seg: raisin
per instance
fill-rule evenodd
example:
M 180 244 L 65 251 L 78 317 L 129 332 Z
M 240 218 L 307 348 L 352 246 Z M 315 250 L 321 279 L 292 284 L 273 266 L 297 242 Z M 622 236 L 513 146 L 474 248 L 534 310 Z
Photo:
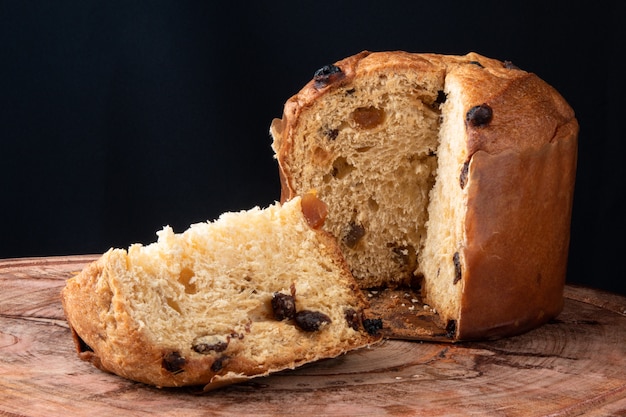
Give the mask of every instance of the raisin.
M 337 129 L 328 129 L 324 131 L 324 135 L 328 140 L 333 141 L 336 139 L 339 133 L 339 130 Z
M 455 252 L 453 256 L 453 261 L 455 269 L 455 274 L 454 278 L 453 283 L 454 284 L 461 280 L 462 276 L 460 256 L 459 252 Z
M 448 322 L 445 329 L 446 331 L 446 336 L 450 338 L 451 338 L 455 337 L 456 331 L 456 321 L 454 320 L 448 320 Z
M 212 372 L 218 372 L 223 369 L 224 366 L 224 362 L 229 358 L 227 356 L 223 356 L 218 358 L 212 363 L 210 368 Z
M 385 114 L 384 110 L 371 106 L 367 107 L 363 107 L 355 109 L 352 113 L 351 117 L 354 122 L 358 128 L 363 129 L 371 129 L 381 124 L 384 120 Z
M 360 224 L 354 222 L 350 222 L 344 235 L 342 239 L 345 245 L 349 248 L 354 248 L 363 237 L 365 234 L 365 228 Z
M 320 80 L 333 74 L 341 72 L 341 69 L 337 66 L 333 64 L 329 64 L 324 66 L 316 71 L 315 71 L 314 75 L 314 79 L 316 80 Z
M 172 373 L 178 373 L 183 371 L 183 367 L 186 363 L 186 359 L 181 356 L 179 352 L 173 351 L 175 352 L 170 352 L 164 355 L 162 361 L 162 365 L 161 363 L 162 368 Z
M 356 310 L 355 310 L 351 308 L 345 310 L 345 317 L 349 327 L 351 327 L 353 330 L 358 331 L 359 329 L 360 320 L 359 315 Z
M 467 113 L 466 116 L 466 122 L 473 127 L 483 127 L 491 122 L 493 115 L 492 109 L 488 104 L 484 104 L 472 107 Z
M 327 324 L 331 323 L 331 319 L 326 315 L 320 312 L 308 310 L 303 310 L 296 313 L 295 318 L 295 322 L 296 326 L 302 330 L 309 332 L 317 331 L 323 324 Z
M 317 70 L 314 74 L 314 86 L 316 89 L 320 89 L 339 79 L 343 78 L 344 75 L 342 71 L 338 66 L 334 65 L 327 65 Z
M 273 297 L 271 303 L 275 319 L 281 321 L 287 319 L 293 319 L 296 313 L 295 299 L 293 296 L 277 292 L 272 295 Z
M 198 353 L 205 354 L 212 352 L 222 352 L 228 348 L 229 342 L 227 338 L 218 336 L 203 336 L 203 337 L 196 339 L 192 345 L 192 349 Z
M 221 352 L 225 350 L 228 346 L 228 343 L 224 342 L 219 342 L 215 344 L 211 344 L 201 343 L 193 346 L 194 351 L 195 351 L 202 354 L 207 354 L 211 352 L 212 351 L 217 352 Z
M 520 68 L 518 67 L 510 61 L 506 60 L 508 61 L 504 61 L 503 66 L 507 69 L 512 69 L 519 70 Z
M 230 339 L 236 339 L 243 340 L 245 336 L 243 333 L 232 332 L 229 336 Z M 250 330 L 249 327 L 249 323 L 247 323 L 245 327 L 246 332 L 250 333 L 249 332 Z
M 459 180 L 461 189 L 464 189 L 466 185 L 469 171 L 469 161 L 466 161 L 463 165 L 460 176 Z
M 363 325 L 368 334 L 372 335 L 376 335 L 383 327 L 383 324 L 382 319 L 364 319 L 363 321 Z
M 437 98 L 435 100 L 433 104 L 433 107 L 436 107 L 438 105 L 440 105 L 446 102 L 447 98 L 447 94 L 442 90 L 439 90 L 437 94 Z

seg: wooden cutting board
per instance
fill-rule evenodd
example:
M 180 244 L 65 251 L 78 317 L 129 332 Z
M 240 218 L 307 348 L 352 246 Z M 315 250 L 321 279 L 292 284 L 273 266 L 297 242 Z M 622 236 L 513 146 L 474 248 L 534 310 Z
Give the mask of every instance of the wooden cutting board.
M 204 394 L 197 388 L 159 389 L 126 380 L 100 371 L 78 359 L 60 303 L 59 293 L 65 281 L 95 256 L 78 256 L 0 260 L 0 416 L 207 416 L 283 415 L 366 416 L 373 415 L 410 416 L 626 416 L 626 297 L 584 288 L 567 286 L 565 310 L 556 320 L 524 335 L 496 341 L 453 345 L 434 343 L 387 341 L 376 347 L 353 352 L 346 355 Z

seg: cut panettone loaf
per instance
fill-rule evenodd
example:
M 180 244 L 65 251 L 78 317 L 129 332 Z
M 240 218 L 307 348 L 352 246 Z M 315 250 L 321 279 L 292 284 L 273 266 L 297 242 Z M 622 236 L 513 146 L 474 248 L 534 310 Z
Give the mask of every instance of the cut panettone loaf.
M 326 206 L 311 193 L 282 205 L 276 204 L 266 208 L 223 214 L 217 221 L 195 224 L 179 235 L 167 226 L 158 233 L 158 241 L 146 246 L 135 244 L 127 250 L 112 249 L 68 281 L 62 292 L 63 306 L 81 357 L 100 368 L 130 379 L 158 386 L 204 385 L 209 389 L 290 368 L 366 346 L 378 340 L 379 320 L 364 318 L 367 301 L 360 292 L 333 238 L 319 228 L 326 214 Z
M 509 64 L 474 53 L 463 56 L 366 51 L 320 69 L 301 91 L 286 102 L 282 118 L 274 120 L 270 129 L 281 176 L 282 202 L 313 188 L 330 208 L 324 228 L 339 240 L 343 254 L 362 289 L 377 289 L 373 309 L 380 308 L 393 337 L 417 338 L 439 336 L 454 340 L 492 338 L 522 333 L 556 316 L 562 308 L 576 163 L 578 125 L 573 111 L 557 91 L 535 75 Z M 399 309 L 414 302 L 399 303 L 394 288 L 400 288 L 400 295 L 413 291 L 426 306 L 412 319 Z M 420 323 L 433 320 L 440 331 L 424 333 Z M 435 312 L 430 318 L 422 316 L 424 311 Z

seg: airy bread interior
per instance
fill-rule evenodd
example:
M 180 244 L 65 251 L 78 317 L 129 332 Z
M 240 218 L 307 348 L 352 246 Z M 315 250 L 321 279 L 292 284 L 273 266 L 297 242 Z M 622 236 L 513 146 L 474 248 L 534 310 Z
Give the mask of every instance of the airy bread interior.
M 447 320 L 458 316 L 461 285 L 450 285 L 459 281 L 462 268 L 460 264 L 464 259 L 457 254 L 465 242 L 464 224 L 467 200 L 466 195 L 467 186 L 461 186 L 461 176 L 468 157 L 467 153 L 465 127 L 463 123 L 465 119 L 464 109 L 459 99 L 462 93 L 462 86 L 455 83 L 453 79 L 448 79 L 443 90 L 446 97 L 445 101 L 441 106 L 441 112 L 446 115 L 441 120 L 438 132 L 437 165 L 436 180 L 429 194 L 427 234 L 421 243 L 417 273 L 430 278 L 422 281 L 423 292 L 436 308 L 440 316 Z
M 436 306 L 442 318 L 458 317 L 460 285 L 452 286 L 462 261 L 457 252 L 464 238 L 463 220 L 466 207 L 465 188 L 459 185 L 459 176 L 467 159 L 464 109 L 460 99 L 462 91 L 460 86 L 445 83 L 445 71 L 426 73 L 380 69 L 354 78 L 348 84 L 321 95 L 300 113 L 288 157 L 281 161 L 286 167 L 294 190 L 315 189 L 331 209 L 324 228 L 337 238 L 354 275 L 362 288 L 423 286 L 422 291 Z M 280 132 L 273 131 L 275 151 L 280 145 Z M 281 129 L 276 124 L 271 129 Z
M 423 246 L 428 216 L 429 193 L 436 179 L 439 122 L 440 114 L 437 102 L 439 86 L 425 86 L 413 79 L 414 73 L 404 72 L 357 78 L 348 88 L 339 88 L 322 96 L 301 115 L 298 133 L 290 160 L 308 162 L 289 165 L 294 187 L 299 190 L 316 189 L 322 199 L 332 208 L 325 223 L 325 229 L 338 238 L 354 274 L 364 287 L 374 287 L 403 281 L 413 274 L 418 265 L 417 254 Z
M 182 234 L 176 234 L 168 226 L 158 233 L 158 242 L 147 246 L 134 245 L 129 248 L 127 262 L 116 272 L 117 284 L 125 286 L 123 294 L 137 321 L 146 324 L 154 339 L 176 347 L 184 339 L 192 345 L 196 339 L 210 335 L 245 334 L 250 326 L 254 326 L 255 334 L 275 333 L 277 323 L 272 314 L 270 303 L 273 292 L 290 293 L 290 286 L 295 285 L 299 308 L 320 310 L 332 316 L 338 324 L 346 321 L 340 315 L 349 304 L 341 305 L 352 298 L 345 285 L 328 285 L 329 278 L 341 283 L 345 279 L 330 258 L 326 257 L 324 244 L 319 245 L 314 233 L 301 221 L 293 224 L 288 208 L 281 211 L 275 206 L 265 211 L 253 209 L 244 216 L 236 213 L 224 214 L 215 224 L 205 223 L 195 224 Z M 268 346 L 249 343 L 250 354 L 267 356 Z M 300 333 L 294 326 L 285 326 L 283 340 Z M 344 325 L 332 330 L 340 332 L 347 331 Z M 348 337 L 337 334 L 338 341 Z M 288 242 L 301 242 L 296 246 Z
M 69 320 L 85 344 L 98 355 L 103 367 L 133 379 L 164 386 L 171 385 L 206 384 L 262 375 L 361 347 L 375 340 L 362 328 L 363 310 L 367 305 L 332 238 L 322 231 L 311 228 L 304 212 L 299 197 L 281 206 L 276 204 L 264 209 L 255 208 L 244 212 L 225 213 L 217 221 L 195 224 L 182 233 L 175 233 L 169 226 L 158 232 L 158 241 L 148 245 L 134 244 L 128 250 L 112 249 L 99 260 L 95 274 L 88 269 L 68 282 L 63 294 Z M 277 318 L 272 302 L 276 293 L 294 297 L 296 312 L 314 311 L 312 328 L 301 328 L 293 317 Z M 92 292 L 97 303 L 82 303 Z M 315 323 L 317 313 L 326 317 Z M 156 358 L 150 359 L 150 350 L 156 351 Z M 96 314 L 98 319 L 89 319 L 90 314 Z
M 455 273 L 453 256 L 463 236 L 458 214 L 463 209 L 462 188 L 445 183 L 457 181 L 466 157 L 458 141 L 464 137 L 462 106 L 455 103 L 455 92 L 444 89 L 443 78 L 433 77 L 441 82 L 425 83 L 421 75 L 411 71 L 397 72 L 390 71 L 369 74 L 355 79 L 345 88 L 338 88 L 323 95 L 301 114 L 292 153 L 286 163 L 289 167 L 293 187 L 298 190 L 315 189 L 331 209 L 324 228 L 338 238 L 353 273 L 364 288 L 409 284 L 411 279 L 425 273 L 442 277 L 434 281 L 431 290 L 443 294 L 451 300 L 456 297 L 448 292 Z M 446 282 L 445 289 L 436 288 L 436 282 Z M 452 117 L 441 118 L 442 108 Z M 443 190 L 459 190 L 457 195 Z

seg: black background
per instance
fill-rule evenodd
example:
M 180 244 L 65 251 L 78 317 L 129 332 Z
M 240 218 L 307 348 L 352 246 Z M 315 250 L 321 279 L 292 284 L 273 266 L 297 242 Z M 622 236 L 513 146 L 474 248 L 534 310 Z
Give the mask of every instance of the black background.
M 150 243 L 156 239 L 155 232 L 167 223 L 180 232 L 192 223 L 214 218 L 223 212 L 265 206 L 280 198 L 277 171 L 268 131 L 271 119 L 281 116 L 284 102 L 310 79 L 317 68 L 366 49 L 463 54 L 472 51 L 507 61 L 536 74 L 558 89 L 575 110 L 581 126 L 577 180 L 567 281 L 626 294 L 624 195 L 624 53 L 624 7 L 615 2 L 528 1 L 522 2 L 488 1 L 473 2 L 367 1 L 302 2 L 277 0 L 272 2 L 105 1 L 0 1 L 0 258 L 95 253 L 137 242 Z

